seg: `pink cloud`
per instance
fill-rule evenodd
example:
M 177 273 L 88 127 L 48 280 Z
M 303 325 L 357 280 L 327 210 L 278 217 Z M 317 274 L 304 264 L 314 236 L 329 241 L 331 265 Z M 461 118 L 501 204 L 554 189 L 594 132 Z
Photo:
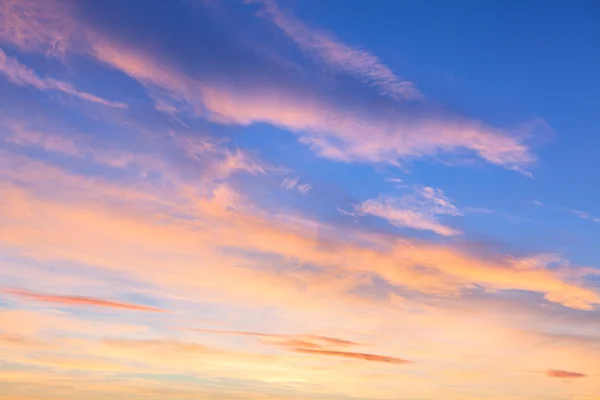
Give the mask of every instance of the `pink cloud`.
M 39 293 L 18 289 L 4 289 L 3 291 L 8 294 L 30 300 L 41 302 L 58 304 L 68 306 L 88 306 L 103 307 L 136 311 L 161 312 L 166 312 L 165 310 L 153 307 L 139 305 L 127 303 L 117 302 L 88 297 L 77 296 L 52 295 Z
M 301 21 L 290 14 L 282 11 L 274 0 L 254 0 L 262 5 L 262 13 L 278 27 L 304 51 L 312 55 L 332 69 L 354 76 L 367 83 L 380 89 L 382 93 L 395 98 L 421 100 L 423 96 L 412 82 L 406 81 L 399 77 L 375 56 L 364 50 L 351 47 L 341 42 L 328 33 L 310 28 Z
M 466 149 L 490 163 L 521 171 L 534 161 L 527 146 L 510 132 L 489 126 L 479 121 L 428 112 L 413 113 L 383 112 L 366 104 L 356 107 L 348 105 L 321 92 L 291 90 L 283 85 L 274 85 L 241 75 L 238 84 L 230 86 L 228 78 L 214 79 L 203 78 L 201 74 L 193 78 L 180 70 L 174 60 L 140 50 L 137 46 L 110 38 L 109 34 L 95 30 L 78 22 L 61 5 L 61 13 L 55 12 L 56 18 L 66 20 L 61 26 L 75 26 L 72 30 L 79 32 L 79 41 L 86 44 L 77 46 L 66 40 L 60 40 L 61 47 L 74 52 L 85 52 L 99 62 L 121 71 L 140 82 L 155 100 L 158 108 L 165 110 L 172 116 L 174 107 L 182 112 L 189 112 L 217 123 L 240 125 L 266 123 L 286 129 L 298 135 L 301 142 L 307 145 L 320 156 L 344 162 L 397 163 L 401 160 L 448 154 L 459 154 Z M 52 43 L 66 35 L 60 28 L 33 12 L 20 13 L 31 14 L 31 18 L 20 18 L 19 29 L 7 29 L 2 36 L 4 40 L 27 49 L 43 51 Z M 351 54 L 340 58 L 340 62 L 358 72 L 377 62 L 367 56 L 362 57 L 343 47 L 332 45 L 331 53 Z M 369 78 L 381 83 L 391 81 L 380 68 L 374 68 L 374 76 Z M 5 18 L 13 18 L 14 8 L 0 10 Z M 19 10 L 33 8 L 34 0 L 30 0 Z M 31 41 L 23 40 L 28 35 L 33 36 Z M 51 7 L 52 1 L 48 1 L 44 7 Z M 346 57 L 360 61 L 347 62 Z
M 67 2 L 28 0 L 2 0 L 0 4 L 0 14 L 2 21 L 0 25 L 0 42 L 10 43 L 26 51 L 34 52 L 41 51 L 50 55 L 62 56 L 73 44 L 73 39 L 77 34 L 80 26 L 69 16 L 71 11 Z
M 43 78 L 38 75 L 32 70 L 14 58 L 10 57 L 0 48 L 0 72 L 10 81 L 15 84 L 23 86 L 32 86 L 43 91 L 59 91 L 87 101 L 115 108 L 126 109 L 127 105 L 123 103 L 114 101 L 109 101 L 89 93 L 79 91 L 74 86 L 67 82 L 51 78 Z

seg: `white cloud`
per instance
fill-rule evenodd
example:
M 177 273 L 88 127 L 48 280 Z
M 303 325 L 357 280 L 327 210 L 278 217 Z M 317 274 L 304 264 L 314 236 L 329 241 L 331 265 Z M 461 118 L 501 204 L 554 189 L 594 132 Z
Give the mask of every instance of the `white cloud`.
M 391 224 L 399 227 L 403 227 L 421 230 L 429 230 L 441 235 L 447 236 L 458 235 L 460 231 L 442 224 L 436 218 L 436 216 L 445 214 L 446 215 L 459 216 L 464 214 L 457 208 L 456 208 L 444 194 L 442 190 L 428 187 L 418 187 L 413 195 L 406 195 L 400 198 L 382 196 L 375 199 L 371 199 L 354 206 L 357 215 L 372 215 L 386 220 Z
M 287 190 L 295 190 L 302 194 L 307 194 L 310 190 L 312 187 L 311 185 L 307 183 L 299 184 L 299 179 L 298 177 L 294 178 L 290 178 L 288 177 L 283 180 L 281 184 L 281 187 Z

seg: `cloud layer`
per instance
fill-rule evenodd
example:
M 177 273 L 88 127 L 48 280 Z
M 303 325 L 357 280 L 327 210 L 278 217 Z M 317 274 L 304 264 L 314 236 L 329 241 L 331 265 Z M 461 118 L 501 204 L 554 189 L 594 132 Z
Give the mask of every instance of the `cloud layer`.
M 527 195 L 518 190 L 525 177 L 502 168 L 527 173 L 536 158 L 517 122 L 501 117 L 502 126 L 443 109 L 426 82 L 409 82 L 392 62 L 393 56 L 368 51 L 369 38 L 348 44 L 342 32 L 330 32 L 293 14 L 294 4 L 269 0 L 180 2 L 82 1 L 0 0 L 0 276 L 2 300 L 0 307 L 0 399 L 25 400 L 120 398 L 257 400 L 388 399 L 591 400 L 596 394 L 600 367 L 597 269 L 588 255 L 571 251 L 567 239 L 555 247 L 536 217 L 518 212 Z M 503 206 L 516 220 L 500 220 Z M 497 199 L 483 192 L 500 189 Z M 474 159 L 496 167 L 479 168 Z
M 468 118 L 437 112 L 427 106 L 416 108 L 396 103 L 385 106 L 372 106 L 370 101 L 356 101 L 347 104 L 343 98 L 297 82 L 282 71 L 272 70 L 277 78 L 270 83 L 259 77 L 247 73 L 235 77 L 236 85 L 228 84 L 232 77 L 211 74 L 210 80 L 200 74 L 193 77 L 186 74 L 176 60 L 151 54 L 133 44 L 119 42 L 94 28 L 83 25 L 72 17 L 74 12 L 64 11 L 66 4 L 62 4 L 60 9 L 52 8 L 53 1 L 43 5 L 53 17 L 50 24 L 39 27 L 45 19 L 27 18 L 40 10 L 35 0 L 27 0 L 18 7 L 9 5 L 3 8 L 4 18 L 12 20 L 11 25 L 0 32 L 0 38 L 25 50 L 45 51 L 59 47 L 62 51 L 83 52 L 99 62 L 123 72 L 141 83 L 156 101 L 157 108 L 169 112 L 193 112 L 218 123 L 232 124 L 244 126 L 261 123 L 266 123 L 289 130 L 320 156 L 345 162 L 358 161 L 372 163 L 397 163 L 401 160 L 460 153 L 466 150 L 477 155 L 488 162 L 521 171 L 535 160 L 527 146 L 514 136 L 502 130 Z M 395 88 L 391 92 L 413 93 L 411 88 L 400 81 L 372 56 L 349 48 L 342 44 L 310 30 L 284 14 L 271 2 L 264 2 L 264 7 L 270 17 L 304 47 L 314 49 L 331 64 L 341 65 L 381 86 Z M 30 39 L 24 39 L 33 31 L 37 33 Z M 72 36 L 77 34 L 80 40 L 75 43 Z

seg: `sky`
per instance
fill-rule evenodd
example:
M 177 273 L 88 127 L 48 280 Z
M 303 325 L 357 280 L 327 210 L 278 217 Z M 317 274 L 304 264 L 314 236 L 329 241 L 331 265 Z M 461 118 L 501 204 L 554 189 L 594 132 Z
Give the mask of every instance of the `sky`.
M 190 399 L 231 400 L 600 400 L 600 184 L 600 131 L 600 5 L 593 1 L 543 1 L 193 0 L 0 0 L 0 400 Z

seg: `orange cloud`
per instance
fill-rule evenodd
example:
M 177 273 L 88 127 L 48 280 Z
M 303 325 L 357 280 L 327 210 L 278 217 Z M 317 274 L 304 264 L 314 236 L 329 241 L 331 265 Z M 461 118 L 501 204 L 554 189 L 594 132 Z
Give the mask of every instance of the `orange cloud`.
M 360 343 L 332 337 L 313 335 L 298 335 L 276 334 L 261 333 L 237 331 L 198 329 L 186 329 L 186 330 L 204 333 L 212 333 L 233 335 L 250 336 L 258 337 L 262 339 L 266 339 L 268 344 L 285 347 L 290 351 L 298 353 L 310 354 L 350 358 L 371 361 L 395 364 L 407 364 L 412 362 L 399 358 L 373 354 L 342 351 L 327 349 L 327 347 L 347 347 L 361 345 Z
M 310 347 L 320 347 L 327 346 L 346 347 L 362 345 L 361 343 L 333 337 L 314 335 L 301 335 L 279 334 L 261 333 L 240 331 L 220 330 L 198 329 L 185 329 L 185 330 L 203 333 L 210 333 L 231 335 L 250 336 L 261 338 L 274 339 L 286 339 L 282 342 L 275 342 L 274 344 L 287 346 L 290 347 L 298 347 L 300 343 L 304 343 L 305 346 Z
M 20 179 L 19 185 L 0 184 L 0 193 L 4 201 L 0 214 L 6 223 L 0 227 L 0 240 L 6 245 L 33 255 L 69 260 L 128 271 L 145 280 L 188 286 L 217 287 L 235 296 L 252 294 L 254 300 L 272 295 L 289 304 L 307 305 L 304 285 L 313 293 L 334 298 L 360 284 L 368 283 L 368 276 L 378 276 L 392 285 L 430 294 L 455 296 L 474 284 L 493 289 L 524 290 L 543 294 L 547 300 L 575 308 L 588 309 L 600 301 L 599 294 L 564 273 L 546 267 L 553 260 L 542 257 L 520 259 L 508 256 L 488 258 L 472 256 L 467 250 L 428 242 L 390 237 L 385 238 L 345 229 L 346 241 L 336 237 L 336 227 L 298 218 L 270 214 L 226 185 L 218 185 L 208 198 L 197 195 L 197 190 L 184 184 L 172 188 L 168 196 L 157 194 L 152 187 L 141 189 L 101 183 L 54 169 L 43 163 L 12 162 L 7 154 L 7 179 Z M 240 267 L 235 256 L 229 256 L 218 249 L 228 248 L 293 258 L 318 267 L 314 269 L 268 271 Z M 49 178 L 61 193 L 76 193 L 81 202 L 49 196 L 43 189 Z M 155 254 L 171 254 L 179 260 L 178 274 L 171 274 L 171 264 L 151 255 Z M 253 284 L 232 286 L 228 274 L 251 280 Z M 86 252 L 73 249 L 72 242 L 86 240 Z M 219 265 L 218 269 L 201 267 L 207 261 Z M 64 229 L 64 235 L 48 229 L 57 225 Z M 573 266 L 568 269 L 577 277 L 579 269 Z M 194 215 L 195 220 L 183 219 L 179 215 Z M 163 210 L 159 217 L 155 212 L 156 208 Z
M 406 360 L 400 358 L 380 355 L 366 353 L 346 352 L 342 351 L 324 350 L 317 349 L 297 348 L 291 348 L 290 350 L 298 353 L 311 354 L 340 357 L 364 360 L 369 361 L 388 363 L 395 364 L 409 364 L 413 362 Z
M 137 311 L 160 312 L 166 312 L 165 310 L 153 307 L 110 301 L 87 297 L 75 296 L 70 296 L 52 295 L 37 293 L 29 291 L 17 289 L 3 289 L 4 292 L 12 295 L 40 302 L 52 303 L 69 306 L 91 306 L 130 310 Z
M 569 371 L 561 370 L 555 370 L 551 369 L 546 372 L 547 375 L 551 377 L 558 378 L 564 378 L 568 379 L 577 378 L 582 378 L 588 376 L 582 373 Z

